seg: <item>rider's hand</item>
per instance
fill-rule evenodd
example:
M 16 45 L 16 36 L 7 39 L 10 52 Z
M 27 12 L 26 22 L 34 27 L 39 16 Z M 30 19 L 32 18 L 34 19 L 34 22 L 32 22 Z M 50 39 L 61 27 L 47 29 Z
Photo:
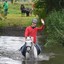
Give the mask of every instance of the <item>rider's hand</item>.
M 41 19 L 41 22 L 44 26 L 45 24 L 45 23 L 43 19 Z

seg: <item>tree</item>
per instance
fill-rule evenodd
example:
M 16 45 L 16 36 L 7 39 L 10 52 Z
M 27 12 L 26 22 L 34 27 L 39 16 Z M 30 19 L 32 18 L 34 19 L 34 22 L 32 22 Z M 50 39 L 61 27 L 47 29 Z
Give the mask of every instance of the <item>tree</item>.
M 62 44 L 64 47 L 64 9 L 60 10 L 62 11 L 52 11 L 48 16 L 46 19 L 46 34 L 48 34 L 47 39 L 47 45 L 50 45 L 48 46 L 55 44 L 59 44 L 57 45 Z
M 16 0 L 11 0 L 11 3 L 14 3 L 15 1 Z
M 54 9 L 58 11 L 58 10 L 61 10 L 62 8 L 64 8 L 64 0 L 37 0 L 37 1 L 35 1 L 35 9 L 34 10 L 35 10 L 35 14 L 38 14 L 39 15 L 39 18 L 41 14 L 43 14 L 45 13 L 48 14 L 51 11 L 54 10 Z M 42 15 L 42 17 L 44 16 Z M 40 13 L 42 13 L 40 14 Z M 43 12 L 44 11 L 44 12 Z M 40 15 L 39 15 L 40 14 Z
M 59 43 L 62 43 L 64 45 L 64 21 L 63 20 L 64 20 L 64 9 L 63 8 L 64 8 L 64 0 L 39 0 L 35 2 L 35 8 L 34 8 L 34 13 L 39 16 L 39 20 L 40 18 L 44 18 L 45 19 L 46 18 L 45 24 L 46 23 L 46 28 L 44 32 L 43 36 L 45 40 L 47 38 L 46 42 L 47 41 L 47 43 L 48 43 L 52 45 L 55 43 L 55 44 L 58 43 L 59 44 Z M 40 24 L 40 21 L 39 24 Z M 56 10 L 54 11 L 54 10 Z M 63 10 L 62 10 L 63 9 Z M 53 11 L 53 12 L 52 11 Z

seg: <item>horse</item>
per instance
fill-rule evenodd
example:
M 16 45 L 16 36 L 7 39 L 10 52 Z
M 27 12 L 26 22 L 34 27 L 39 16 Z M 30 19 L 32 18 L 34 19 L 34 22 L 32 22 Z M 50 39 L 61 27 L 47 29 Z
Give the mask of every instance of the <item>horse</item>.
M 33 42 L 33 37 L 27 37 L 25 41 L 25 43 L 20 49 L 21 52 L 23 56 L 27 59 L 32 59 L 33 57 L 33 59 L 37 58 L 38 54 L 37 48 L 36 47 L 34 43 Z

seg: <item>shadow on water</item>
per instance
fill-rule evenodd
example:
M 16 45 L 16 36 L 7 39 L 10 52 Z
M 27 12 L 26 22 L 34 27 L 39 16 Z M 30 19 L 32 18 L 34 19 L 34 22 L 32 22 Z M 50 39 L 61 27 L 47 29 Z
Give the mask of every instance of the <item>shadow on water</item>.
M 44 49 L 43 52 L 38 56 L 37 60 L 32 60 L 28 61 L 24 60 L 24 58 L 19 50 L 22 45 L 24 45 L 24 32 L 25 28 L 15 27 L 6 27 L 8 28 L 4 28 L 0 29 L 0 64 L 64 64 L 64 48 L 60 47 L 52 48 L 46 49 L 48 50 Z

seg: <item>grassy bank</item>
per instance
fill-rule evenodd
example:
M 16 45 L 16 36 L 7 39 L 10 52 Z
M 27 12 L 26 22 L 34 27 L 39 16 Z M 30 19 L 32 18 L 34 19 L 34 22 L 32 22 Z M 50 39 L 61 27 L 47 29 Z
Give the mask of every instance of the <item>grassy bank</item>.
M 9 4 L 8 14 L 6 19 L 0 20 L 0 29 L 1 27 L 14 26 L 24 26 L 25 27 L 31 24 L 32 19 L 35 17 L 33 14 L 31 16 L 27 17 L 26 18 L 25 14 L 21 14 L 20 9 L 20 5 L 22 4 L 17 4 L 19 3 L 15 4 Z M 25 7 L 31 8 L 31 4 L 30 6 L 26 4 L 25 3 Z M 1 5 L 3 5 L 2 3 Z M 3 11 L 4 11 L 4 10 L 3 9 Z
M 0 21 L 0 27 L 13 26 L 24 26 L 25 27 L 30 25 L 32 20 L 34 17 L 35 16 L 25 17 L 26 16 L 22 17 L 21 16 L 20 14 L 16 15 L 18 14 L 9 14 L 7 17 L 7 19 L 1 20 Z

